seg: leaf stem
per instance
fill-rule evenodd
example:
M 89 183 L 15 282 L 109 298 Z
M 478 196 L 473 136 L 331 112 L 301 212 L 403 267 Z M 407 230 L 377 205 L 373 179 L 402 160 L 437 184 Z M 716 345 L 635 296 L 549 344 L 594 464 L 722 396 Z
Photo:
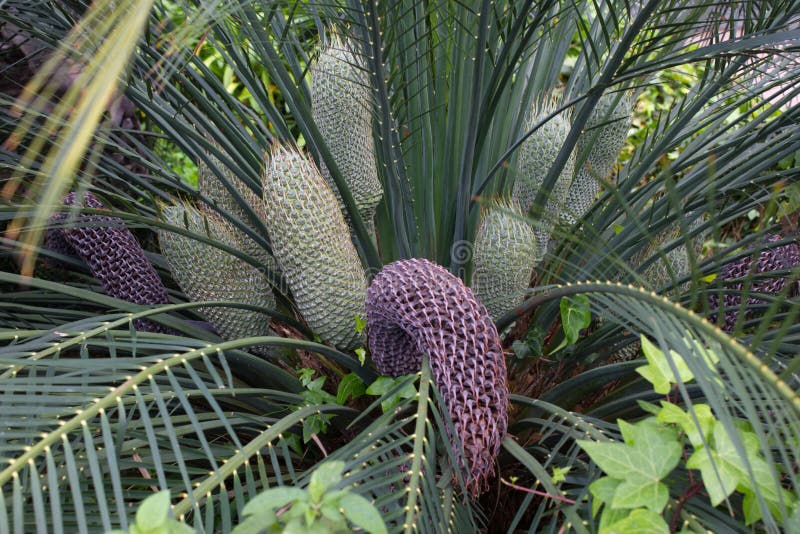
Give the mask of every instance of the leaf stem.
M 514 489 L 539 496 L 552 499 L 569 504 L 576 504 L 576 501 L 556 494 L 555 495 L 517 485 L 508 481 L 501 477 L 500 482 Z

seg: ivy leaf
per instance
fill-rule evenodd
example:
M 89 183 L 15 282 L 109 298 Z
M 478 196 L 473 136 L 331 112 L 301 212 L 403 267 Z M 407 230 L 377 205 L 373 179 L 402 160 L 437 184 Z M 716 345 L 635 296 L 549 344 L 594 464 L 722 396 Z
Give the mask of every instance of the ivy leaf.
M 553 473 L 551 479 L 554 484 L 565 481 L 567 475 L 571 469 L 571 467 L 557 467 L 557 466 L 552 469 Z
M 642 350 L 649 364 L 637 368 L 636 372 L 652 383 L 655 391 L 660 394 L 665 394 L 669 393 L 672 383 L 677 383 L 669 362 L 665 354 L 642 334 L 641 338 Z M 694 377 L 682 357 L 674 351 L 670 351 L 670 358 L 675 366 L 681 382 L 685 383 L 693 379 Z
M 592 504 L 592 517 L 596 516 L 598 509 L 605 503 L 609 503 L 613 498 L 615 492 L 621 481 L 611 477 L 605 476 L 596 480 L 589 485 L 589 490 L 594 498 Z
M 351 398 L 356 399 L 364 394 L 366 390 L 366 386 L 359 376 L 354 373 L 350 373 L 342 377 L 337 390 L 336 401 L 339 404 L 344 405 L 350 397 Z
M 314 370 L 309 368 L 301 368 L 298 372 L 298 378 L 300 379 L 301 383 L 306 388 L 310 382 L 313 380 Z
M 692 417 L 691 412 L 682 410 L 679 406 L 662 400 L 660 409 L 657 415 L 658 422 L 676 424 L 685 432 L 691 443 L 696 448 L 702 446 L 708 441 L 711 430 L 715 421 L 714 417 L 709 406 L 705 404 L 696 404 L 691 407 L 698 422 Z
M 604 534 L 610 532 L 609 527 L 628 517 L 632 511 L 628 510 L 621 510 L 613 509 L 609 506 L 606 506 L 601 515 L 599 525 L 599 533 Z
M 318 466 L 313 472 L 309 483 L 308 490 L 312 502 L 319 503 L 324 493 L 328 490 L 332 488 L 342 480 L 342 472 L 345 466 L 344 462 L 340 461 L 326 461 Z
M 644 507 L 660 514 L 668 500 L 668 488 L 661 482 L 679 463 L 683 450 L 683 446 L 675 430 L 659 424 L 653 417 L 632 425 L 619 419 L 618 423 L 625 439 L 625 443 L 613 442 L 596 442 L 579 440 L 578 443 L 604 472 L 617 481 L 616 487 L 613 482 L 605 482 L 597 486 L 590 486 L 593 495 L 599 496 L 614 509 Z
M 364 332 L 367 323 L 365 319 L 360 315 L 356 313 L 354 317 L 355 321 L 355 331 L 360 334 Z
M 633 448 L 628 446 L 623 443 L 613 442 L 596 442 L 584 440 L 577 440 L 578 445 L 586 451 L 594 462 L 608 475 L 616 479 L 624 480 L 630 472 L 631 460 L 630 454 Z
M 588 297 L 581 295 L 577 295 L 572 297 L 565 297 L 560 300 L 560 308 L 562 325 L 565 335 L 565 343 L 562 345 L 572 345 L 578 340 L 581 330 L 589 326 L 591 319 L 591 314 Z
M 379 376 L 376 380 L 372 382 L 366 390 L 367 394 L 375 396 L 379 396 L 384 394 L 391 390 L 395 383 L 395 379 L 389 377 L 383 376 Z
M 163 490 L 146 498 L 140 505 L 136 514 L 136 525 L 139 530 L 144 532 L 157 531 L 165 527 L 168 519 L 170 504 L 170 490 Z
M 660 514 L 647 509 L 635 509 L 626 518 L 611 525 L 606 529 L 601 529 L 601 534 L 626 534 L 634 532 L 638 534 L 669 534 L 669 527 Z
M 642 484 L 660 480 L 669 474 L 678 464 L 683 449 L 675 434 L 670 432 L 665 428 L 641 422 L 628 427 L 636 427 L 633 445 L 615 442 L 597 442 L 578 440 L 578 444 L 585 450 L 596 464 L 608 475 L 622 480 L 641 481 Z M 621 422 L 621 426 L 628 423 Z
M 758 502 L 758 500 L 753 491 L 745 491 L 742 505 L 745 519 L 745 524 L 750 525 L 762 518 L 762 512 Z
M 378 396 L 384 395 L 389 392 L 399 384 L 406 380 L 409 375 L 404 375 L 393 379 L 393 378 L 382 376 L 377 378 L 366 390 L 366 394 Z M 407 385 L 394 393 L 381 402 L 381 406 L 384 413 L 389 411 L 405 399 L 413 398 L 417 393 L 414 383 L 410 381 Z
M 314 414 L 303 420 L 303 442 L 307 443 L 311 440 L 313 435 L 317 435 L 325 433 L 327 430 L 328 419 L 322 414 Z
M 346 518 L 354 524 L 373 534 L 387 534 L 387 529 L 381 515 L 372 503 L 360 495 L 352 493 L 348 493 L 339 499 L 339 504 Z
M 660 482 L 653 482 L 641 484 L 625 481 L 618 486 L 610 503 L 611 507 L 615 509 L 625 509 L 645 507 L 654 512 L 660 514 L 663 510 L 667 503 L 669 498 L 669 492 L 667 486 Z
M 306 383 L 305 387 L 310 391 L 318 392 L 323 390 L 322 389 L 327 377 L 322 376 L 317 378 Z
M 366 358 L 366 352 L 364 348 L 360 347 L 361 348 L 356 348 L 355 351 L 354 351 L 358 358 L 359 362 L 361 366 L 364 366 Z
M 687 468 L 700 470 L 704 484 L 709 495 L 710 500 L 713 506 L 717 506 L 734 491 L 739 481 L 742 470 L 741 461 L 731 440 L 720 423 L 716 423 L 713 432 L 713 448 L 699 447 L 689 458 L 686 463 Z

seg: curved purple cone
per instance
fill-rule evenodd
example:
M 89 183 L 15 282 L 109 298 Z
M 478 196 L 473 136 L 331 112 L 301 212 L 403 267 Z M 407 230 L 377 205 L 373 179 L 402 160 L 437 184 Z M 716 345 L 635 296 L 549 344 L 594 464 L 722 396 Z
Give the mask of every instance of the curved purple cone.
M 74 224 L 51 230 L 46 239 L 46 245 L 57 252 L 79 256 L 89 267 L 93 275 L 102 285 L 104 293 L 110 296 L 138 304 L 148 305 L 169 303 L 167 290 L 135 237 L 118 217 L 100 215 L 78 214 L 74 219 L 70 214 L 62 213 L 53 217 L 52 222 L 63 224 L 73 218 Z M 150 320 L 143 319 L 133 322 L 137 330 L 153 332 L 167 332 L 165 328 Z M 85 192 L 82 204 L 85 208 L 107 209 L 91 192 Z M 72 192 L 65 197 L 64 204 L 70 207 L 76 203 L 76 194 Z
M 778 271 L 785 271 L 800 266 L 800 244 L 795 242 L 770 249 L 762 250 L 753 265 L 753 256 L 747 256 L 724 266 L 719 275 L 720 279 L 724 281 L 743 279 L 739 282 L 724 284 L 728 292 L 722 295 L 722 302 L 724 309 L 724 324 L 720 327 L 727 332 L 732 332 L 737 321 L 743 292 L 748 289 L 745 317 L 750 318 L 754 316 L 753 306 L 762 305 L 768 302 L 757 297 L 758 293 L 770 294 L 774 295 L 783 291 L 787 282 L 787 277 L 766 278 L 759 276 L 753 279 L 748 288 L 747 277 Z M 717 311 L 720 307 L 719 294 L 713 293 L 708 296 L 709 307 L 712 312 L 708 319 L 717 323 Z M 767 243 L 777 242 L 783 238 L 779 235 L 774 235 L 766 239 Z M 790 294 L 799 291 L 796 286 Z
M 419 371 L 423 354 L 428 355 L 436 386 L 446 406 L 464 454 L 462 459 L 458 442 L 451 436 L 455 457 L 466 474 L 467 491 L 476 496 L 487 488 L 487 480 L 494 470 L 494 463 L 507 429 L 507 413 L 508 393 L 505 361 L 497 331 L 485 308 L 463 282 L 443 268 L 424 259 L 400 260 L 387 265 L 373 280 L 367 292 L 366 307 L 368 342 L 372 357 L 380 373 L 395 376 Z

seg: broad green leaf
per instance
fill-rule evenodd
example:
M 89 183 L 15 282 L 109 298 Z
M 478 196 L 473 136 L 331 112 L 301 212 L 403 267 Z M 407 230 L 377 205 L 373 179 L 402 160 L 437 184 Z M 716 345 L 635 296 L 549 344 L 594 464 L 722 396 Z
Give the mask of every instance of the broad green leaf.
M 318 503 L 326 491 L 332 488 L 342 480 L 342 472 L 345 466 L 344 462 L 340 461 L 326 461 L 317 467 L 312 474 L 308 489 L 312 502 Z
M 390 391 L 398 384 L 405 380 L 408 376 L 403 376 L 392 378 L 383 376 L 379 377 L 366 389 L 366 393 L 370 395 L 379 396 L 386 394 Z M 381 406 L 384 414 L 399 404 L 403 400 L 415 397 L 417 391 L 413 382 L 411 382 L 381 402 Z
M 328 418 L 323 414 L 312 414 L 312 415 L 303 420 L 303 442 L 308 443 L 312 438 L 312 436 L 322 434 L 326 432 L 328 427 Z
M 671 384 L 677 382 L 668 360 L 664 353 L 649 340 L 645 335 L 640 336 L 643 352 L 649 364 L 638 368 L 635 370 L 646 379 L 652 383 L 655 391 L 661 394 L 667 394 L 671 389 Z M 682 357 L 674 351 L 670 351 L 670 356 L 672 361 L 675 366 L 681 381 L 685 383 L 693 379 L 694 377 Z
M 366 386 L 359 376 L 354 373 L 350 373 L 342 377 L 337 390 L 336 403 L 344 405 L 350 398 L 355 399 L 363 395 L 366 390 Z
M 610 502 L 611 507 L 617 509 L 628 509 L 632 508 L 645 507 L 656 513 L 661 513 L 668 502 L 669 495 L 669 491 L 666 485 L 661 482 L 653 482 L 644 484 L 634 483 L 628 481 L 624 481 L 617 487 L 612 500 Z
M 308 528 L 304 523 L 302 519 L 298 517 L 294 517 L 286 523 L 282 531 L 283 534 L 309 534 Z
M 166 525 L 169 518 L 170 500 L 170 490 L 162 490 L 146 499 L 140 504 L 136 514 L 136 525 L 143 533 L 154 532 Z
M 357 494 L 350 493 L 343 496 L 339 499 L 339 503 L 345 516 L 351 522 L 356 525 L 373 534 L 385 534 L 387 529 L 381 515 L 372 503 L 365 498 Z
M 565 334 L 565 346 L 574 344 L 579 338 L 581 330 L 589 326 L 591 319 L 591 313 L 588 296 L 583 295 L 577 295 L 575 296 L 562 298 L 560 302 L 560 310 L 563 330 Z
M 185 523 L 172 519 L 168 522 L 168 534 L 193 534 L 196 530 Z
M 305 500 L 309 497 L 304 490 L 298 488 L 285 486 L 281 486 L 268 489 L 260 493 L 248 502 L 243 509 L 242 514 L 246 516 L 252 516 L 260 517 L 261 510 L 274 510 L 296 501 Z
M 322 391 L 322 388 L 325 382 L 327 377 L 322 376 L 312 380 L 305 384 L 306 388 L 311 391 L 316 392 Z
M 715 420 L 709 405 L 704 404 L 693 404 L 691 408 L 697 420 L 696 424 L 691 412 L 685 411 L 675 404 L 664 401 L 661 401 L 661 408 L 657 414 L 657 418 L 659 422 L 676 424 L 685 432 L 691 443 L 695 447 L 699 447 L 703 445 L 703 438 L 707 441 Z
M 598 527 L 600 532 L 607 532 L 607 528 L 612 525 L 626 518 L 630 515 L 631 511 L 626 509 L 614 509 L 609 506 L 605 506 L 601 515 Z
M 579 440 L 578 444 L 587 452 L 595 463 L 607 474 L 615 478 L 632 482 L 651 483 L 663 479 L 675 468 L 681 457 L 682 447 L 676 440 L 675 433 L 667 428 L 660 428 L 648 423 L 641 422 L 634 425 L 628 425 L 628 431 L 634 434 L 635 441 L 633 445 L 622 443 L 595 442 Z
M 610 503 L 614 496 L 616 489 L 622 481 L 608 476 L 604 476 L 596 480 L 589 485 L 589 490 L 594 498 L 592 504 L 592 513 L 593 517 L 596 516 L 597 512 L 603 504 Z
M 739 482 L 742 471 L 741 466 L 741 460 L 731 440 L 720 423 L 716 423 L 713 430 L 713 439 L 712 448 L 700 447 L 689 457 L 686 464 L 689 469 L 699 469 L 711 502 L 713 506 L 717 506 L 735 490 Z
M 746 525 L 751 525 L 763 517 L 762 511 L 754 492 L 750 491 L 745 491 L 742 506 Z
M 578 440 L 577 443 L 588 453 L 591 458 L 606 474 L 614 478 L 622 480 L 626 479 L 630 473 L 632 462 L 632 453 L 634 449 L 622 443 L 616 442 L 596 442 L 584 440 Z
M 301 368 L 298 372 L 298 377 L 304 387 L 308 387 L 312 380 L 315 373 L 314 369 L 308 368 Z
M 629 534 L 633 533 L 640 534 L 669 534 L 669 527 L 660 514 L 654 512 L 646 509 L 638 509 L 632 511 L 626 518 L 613 524 L 606 528 L 600 530 L 601 534 Z
M 274 511 L 266 509 L 255 514 L 252 514 L 248 516 L 233 529 L 231 534 L 260 534 L 268 527 L 275 524 L 277 521 Z
M 377 396 L 383 395 L 389 391 L 394 387 L 396 379 L 384 376 L 380 376 L 366 388 L 366 393 L 370 395 Z

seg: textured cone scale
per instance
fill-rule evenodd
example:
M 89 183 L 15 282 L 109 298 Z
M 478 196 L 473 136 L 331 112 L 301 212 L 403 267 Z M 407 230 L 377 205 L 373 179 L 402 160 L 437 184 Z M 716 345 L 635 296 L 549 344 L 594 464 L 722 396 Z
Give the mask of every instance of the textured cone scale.
M 561 219 L 570 225 L 585 215 L 594 202 L 600 190 L 602 181 L 608 178 L 612 171 L 627 137 L 632 112 L 633 100 L 629 94 L 608 93 L 601 96 L 585 126 L 576 146 L 576 153 L 581 156 L 590 145 L 588 156 L 581 167 L 576 169 L 567 196 L 564 209 L 561 213 Z
M 366 308 L 369 347 L 379 373 L 395 376 L 420 371 L 423 354 L 428 356 L 435 383 L 453 423 L 456 436 L 450 436 L 458 464 L 466 473 L 467 491 L 476 496 L 485 490 L 507 428 L 507 412 L 508 394 L 505 360 L 497 331 L 485 308 L 463 282 L 443 268 L 424 259 L 399 260 L 386 266 L 373 280 L 368 290 Z
M 334 37 L 329 46 L 325 48 L 311 68 L 311 89 L 313 118 L 352 194 L 357 208 L 368 229 L 372 229 L 376 207 L 384 194 L 378 178 L 372 128 L 372 93 L 367 72 L 362 68 L 359 59 L 352 51 L 351 45 Z M 324 162 L 321 169 L 323 175 L 339 199 L 339 192 Z
M 766 305 L 768 301 L 756 297 L 758 293 L 775 295 L 784 290 L 788 279 L 784 276 L 769 278 L 759 276 L 769 272 L 791 270 L 800 266 L 800 244 L 796 241 L 785 245 L 761 251 L 757 257 L 747 256 L 724 266 L 718 276 L 719 281 L 743 280 L 739 282 L 725 284 L 727 292 L 723 294 L 724 322 L 721 327 L 725 331 L 732 332 L 737 321 L 742 299 L 742 292 L 747 291 L 747 299 L 745 307 L 745 317 L 750 318 L 756 315 L 753 306 Z M 720 308 L 719 294 L 712 292 L 708 298 L 709 306 L 712 312 L 717 312 Z M 794 287 L 789 290 L 790 295 L 800 293 L 800 282 L 794 281 Z M 767 243 L 777 242 L 783 238 L 779 235 L 773 235 L 766 239 Z M 713 313 L 708 318 L 713 322 L 717 322 L 717 313 Z M 752 277 L 752 282 L 747 280 Z
M 512 196 L 520 205 L 523 213 L 528 214 L 547 173 L 554 161 L 570 129 L 570 123 L 563 113 L 552 118 L 533 133 L 518 149 L 517 171 Z M 546 251 L 551 229 L 565 203 L 574 171 L 576 153 L 572 152 L 550 193 L 541 218 L 541 226 L 533 229 L 536 238 L 538 260 L 542 259 Z M 532 112 L 526 122 L 526 131 L 531 129 L 553 111 L 545 109 L 538 112 Z
M 363 317 L 366 291 L 366 277 L 335 195 L 312 161 L 293 149 L 276 147 L 267 166 L 264 180 L 266 217 L 265 222 L 272 242 L 273 252 L 288 283 L 299 311 L 317 335 L 341 349 L 352 349 L 363 343 L 363 336 L 355 331 L 355 316 Z
M 260 270 L 227 252 L 213 246 L 180 234 L 166 231 L 159 231 L 159 241 L 162 252 L 169 265 L 174 278 L 185 294 L 193 301 L 228 301 L 254 305 L 274 310 L 275 300 L 267 279 Z M 199 309 L 224 340 L 231 340 L 246 337 L 271 335 L 268 316 L 254 311 L 232 307 L 211 307 Z M 163 209 L 163 216 L 168 223 L 217 241 L 233 248 L 237 245 L 234 228 L 216 213 L 203 213 L 189 206 L 173 206 Z
M 642 277 L 650 287 L 657 290 L 672 280 L 672 276 L 679 278 L 689 273 L 691 268 L 688 252 L 685 245 L 679 245 L 664 253 L 664 258 L 660 257 L 651 263 L 642 273 Z M 632 264 L 636 269 L 644 262 L 653 256 L 668 243 L 676 239 L 680 234 L 680 227 L 676 225 L 666 229 L 656 236 L 651 243 L 642 249 L 630 259 Z M 694 242 L 698 239 L 702 248 L 702 238 L 692 238 L 691 242 L 696 256 L 700 254 Z M 703 221 L 698 219 L 693 225 Z
M 135 237 L 118 217 L 99 215 L 79 214 L 73 219 L 72 214 L 65 213 L 54 216 L 52 222 L 69 225 L 49 232 L 46 244 L 57 252 L 67 255 L 77 255 L 88 265 L 94 277 L 102 284 L 103 290 L 107 295 L 133 303 L 146 305 L 165 304 L 169 302 L 166 288 Z M 134 326 L 140 331 L 167 332 L 163 326 L 146 319 L 134 320 Z M 108 209 L 89 191 L 83 194 L 82 207 L 103 210 Z M 63 203 L 68 206 L 77 205 L 76 193 L 69 193 Z
M 198 164 L 198 189 L 220 208 L 226 211 L 243 222 L 248 222 L 250 218 L 245 210 L 210 167 L 202 159 Z M 242 198 L 253 210 L 256 216 L 263 222 L 266 218 L 262 199 L 227 167 L 218 159 L 211 154 L 206 154 L 216 168 L 221 169 L 227 181 L 232 184 L 237 192 Z M 272 255 L 242 230 L 230 224 L 230 228 L 237 240 L 242 251 L 256 259 L 263 265 L 273 271 L 277 270 L 277 264 Z
M 688 252 L 685 244 L 681 244 L 664 253 L 664 258 L 660 257 L 653 262 L 643 271 L 641 276 L 650 288 L 658 290 L 673 280 L 673 275 L 677 280 L 690 272 L 691 266 Z M 680 227 L 676 225 L 666 229 L 656 236 L 653 241 L 634 255 L 631 259 L 632 268 L 638 269 L 644 261 L 656 254 L 669 242 L 677 238 L 680 234 Z M 612 358 L 616 361 L 629 361 L 638 357 L 641 352 L 641 341 L 635 341 L 619 349 Z M 704 239 L 701 235 L 696 235 L 688 240 L 695 256 L 698 260 L 702 254 L 703 243 Z M 693 219 L 689 226 L 689 230 L 693 230 L 701 225 L 703 221 L 702 217 Z M 678 289 L 684 290 L 690 286 L 688 282 Z
M 490 204 L 481 212 L 481 219 L 474 243 L 473 254 L 473 263 L 474 269 L 471 285 L 477 297 L 486 307 L 491 317 L 495 320 L 511 310 L 521 302 L 530 283 L 531 274 L 538 260 L 536 237 L 532 228 L 526 223 L 518 205 L 513 201 L 508 204 Z

